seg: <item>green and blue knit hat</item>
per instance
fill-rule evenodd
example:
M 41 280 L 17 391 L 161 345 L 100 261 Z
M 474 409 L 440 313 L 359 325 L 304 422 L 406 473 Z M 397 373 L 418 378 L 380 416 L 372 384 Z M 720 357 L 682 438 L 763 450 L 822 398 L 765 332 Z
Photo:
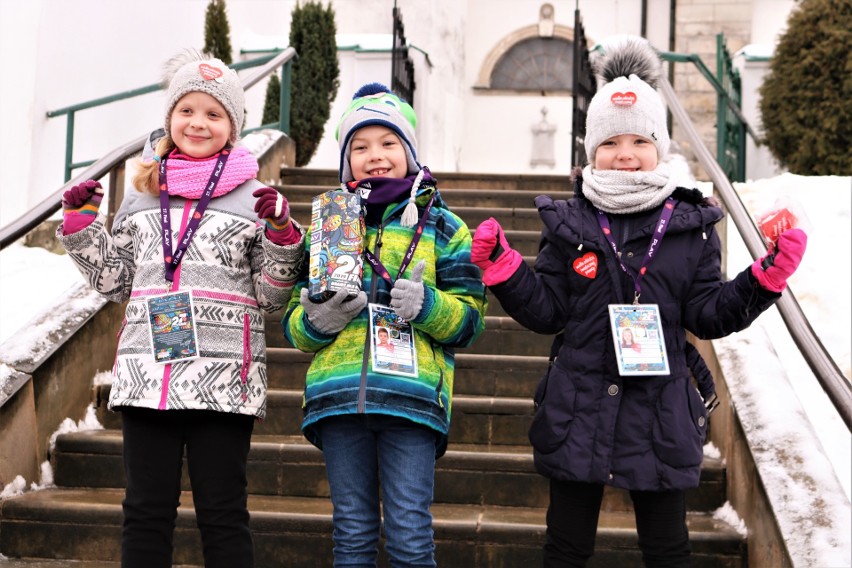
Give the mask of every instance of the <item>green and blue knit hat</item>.
M 336 135 L 340 148 L 340 181 L 344 183 L 355 180 L 350 167 L 351 138 L 356 131 L 367 126 L 376 125 L 387 127 L 395 133 L 403 143 L 408 165 L 407 174 L 412 175 L 420 171 L 421 167 L 417 160 L 415 131 L 417 120 L 416 115 L 411 105 L 396 95 L 385 85 L 378 83 L 369 83 L 362 86 L 354 95 L 352 101 L 342 115 L 338 124 Z

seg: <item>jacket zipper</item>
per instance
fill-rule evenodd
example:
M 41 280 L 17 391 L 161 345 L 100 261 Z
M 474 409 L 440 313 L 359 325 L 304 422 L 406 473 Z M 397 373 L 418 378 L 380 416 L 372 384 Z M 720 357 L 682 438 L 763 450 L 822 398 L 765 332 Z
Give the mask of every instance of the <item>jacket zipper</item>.
M 242 390 L 241 394 L 243 402 L 247 402 L 247 377 L 248 371 L 251 361 L 250 326 L 250 320 L 248 312 L 245 312 L 243 318 L 243 361 L 240 375 L 242 384 Z
M 361 414 L 365 413 L 366 401 L 367 371 L 370 360 L 371 351 L 370 330 L 370 326 L 368 321 L 365 334 L 365 344 L 364 353 L 362 361 L 362 367 L 357 406 L 357 413 Z M 374 269 L 371 276 L 371 288 L 370 301 L 375 302 L 377 294 L 378 275 Z M 380 258 L 382 243 L 383 224 L 378 225 L 375 254 L 376 258 Z

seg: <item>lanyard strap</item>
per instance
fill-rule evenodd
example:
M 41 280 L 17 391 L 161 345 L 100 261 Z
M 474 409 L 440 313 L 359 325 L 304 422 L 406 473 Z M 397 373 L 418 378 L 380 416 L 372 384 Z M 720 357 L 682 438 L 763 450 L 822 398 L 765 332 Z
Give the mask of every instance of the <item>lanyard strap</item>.
M 424 225 L 435 199 L 435 194 L 433 193 L 421 217 L 414 234 L 402 261 L 396 279 L 391 279 L 389 272 L 375 255 L 370 250 L 365 250 L 365 257 L 371 265 L 376 273 L 379 275 L 393 287 L 395 280 L 399 279 L 408 267 L 413 257 L 415 251 L 423 232 Z M 380 226 L 377 241 L 377 245 L 381 246 L 381 239 L 382 229 Z
M 159 169 L 159 195 L 161 210 L 161 216 L 163 251 L 165 266 L 165 278 L 170 282 L 174 282 L 174 275 L 191 241 L 194 236 L 219 180 L 230 152 L 230 148 L 225 148 L 220 152 L 215 166 L 205 189 L 177 247 L 173 253 L 171 238 L 172 234 L 166 171 L 167 155 L 161 159 Z
M 649 265 L 659 247 L 667 228 L 675 206 L 675 201 L 672 197 L 668 197 L 664 203 L 659 219 L 657 223 L 648 249 L 640 266 L 638 274 L 635 277 L 622 260 L 616 244 L 613 238 L 610 223 L 605 213 L 598 209 L 597 212 L 597 219 L 605 237 L 609 243 L 623 271 L 629 275 L 634 282 L 634 304 L 637 304 L 641 293 L 641 281 L 647 271 Z

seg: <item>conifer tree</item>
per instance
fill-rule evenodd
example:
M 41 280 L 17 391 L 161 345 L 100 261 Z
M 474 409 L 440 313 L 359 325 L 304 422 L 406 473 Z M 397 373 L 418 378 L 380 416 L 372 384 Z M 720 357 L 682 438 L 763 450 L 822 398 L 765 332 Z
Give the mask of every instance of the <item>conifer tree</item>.
M 226 11 L 225 0 L 210 0 L 207 7 L 205 22 L 205 39 L 204 52 L 211 54 L 229 66 L 232 62 L 232 49 L 231 49 L 229 25 L 227 18 Z
M 266 95 L 261 124 L 264 125 L 272 123 L 278 123 L 280 119 L 280 81 L 277 74 L 272 74 L 267 84 Z
M 298 55 L 294 60 L 291 85 L 291 135 L 296 145 L 296 166 L 303 166 L 308 163 L 314 154 L 323 134 L 324 124 L 329 120 L 331 104 L 336 96 L 339 83 L 339 68 L 337 59 L 335 14 L 330 4 L 326 9 L 320 3 L 309 0 L 303 6 L 299 1 L 293 9 L 290 33 L 290 44 Z
M 779 40 L 768 73 L 760 90 L 760 109 L 766 144 L 776 159 L 792 173 L 803 175 L 852 175 L 852 96 L 852 59 L 848 51 L 852 43 L 852 3 L 848 0 L 802 0 L 790 15 L 787 28 Z

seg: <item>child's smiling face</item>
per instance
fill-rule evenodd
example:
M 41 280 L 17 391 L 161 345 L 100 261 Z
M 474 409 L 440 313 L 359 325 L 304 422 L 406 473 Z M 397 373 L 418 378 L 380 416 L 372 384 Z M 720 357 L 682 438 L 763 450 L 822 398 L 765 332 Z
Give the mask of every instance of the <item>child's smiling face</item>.
M 389 128 L 378 125 L 371 125 L 357 130 L 351 138 L 350 147 L 350 167 L 355 181 L 370 177 L 404 178 L 408 170 L 407 159 L 405 150 L 399 137 Z
M 594 170 L 643 171 L 651 171 L 657 168 L 658 159 L 656 146 L 649 140 L 641 136 L 630 134 L 621 134 L 607 139 L 599 145 L 595 151 L 594 162 Z
M 230 119 L 223 105 L 214 97 L 206 93 L 198 91 L 189 92 L 179 100 L 173 109 L 170 120 L 170 135 L 174 143 L 183 154 L 195 158 L 205 158 L 213 155 L 220 151 L 228 142 L 232 127 Z

